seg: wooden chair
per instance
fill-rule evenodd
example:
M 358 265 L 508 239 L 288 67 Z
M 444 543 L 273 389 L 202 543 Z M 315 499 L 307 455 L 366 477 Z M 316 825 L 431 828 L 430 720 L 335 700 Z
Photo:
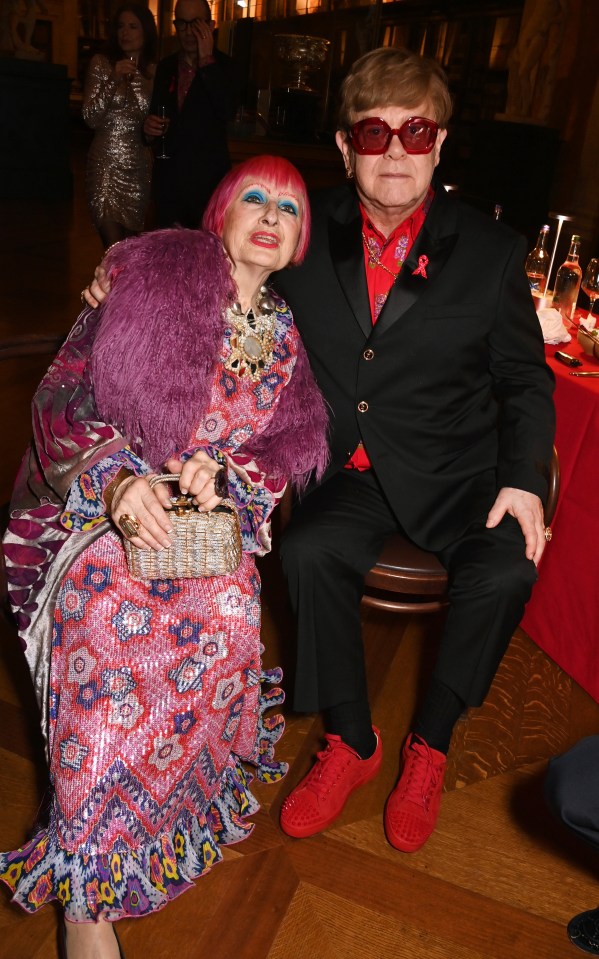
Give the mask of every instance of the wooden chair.
M 362 602 L 365 606 L 394 612 L 423 613 L 436 612 L 448 606 L 447 585 L 447 573 L 434 555 L 421 549 L 400 534 L 394 534 L 387 539 L 377 563 L 366 576 L 365 591 Z M 550 472 L 549 491 L 544 513 L 545 526 L 549 526 L 554 516 L 559 493 L 560 477 L 558 454 L 554 446 Z
M 0 360 L 2 364 L 2 389 L 0 393 L 0 413 L 4 431 L 2 446 L 3 461 L 2 492 L 0 507 L 0 539 L 6 529 L 9 507 L 8 496 L 16 470 L 29 441 L 31 430 L 30 403 L 35 389 L 64 340 L 64 334 L 52 333 L 30 334 L 0 340 Z M 6 576 L 3 551 L 0 547 L 0 614 L 9 617 Z

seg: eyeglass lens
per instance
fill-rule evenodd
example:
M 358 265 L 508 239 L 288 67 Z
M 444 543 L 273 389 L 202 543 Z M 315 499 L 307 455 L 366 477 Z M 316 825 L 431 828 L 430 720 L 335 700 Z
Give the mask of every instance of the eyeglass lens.
M 407 153 L 417 154 L 430 152 L 436 140 L 438 125 L 428 118 L 410 117 L 397 129 L 393 129 L 383 120 L 379 118 L 367 118 L 357 122 L 351 129 L 350 134 L 352 143 L 358 152 L 373 154 L 383 153 L 388 147 L 394 134 L 397 135 Z

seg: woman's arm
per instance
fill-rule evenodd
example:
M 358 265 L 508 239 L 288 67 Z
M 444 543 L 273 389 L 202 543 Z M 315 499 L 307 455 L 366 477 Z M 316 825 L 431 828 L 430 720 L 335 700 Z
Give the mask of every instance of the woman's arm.
M 117 429 L 102 421 L 96 410 L 88 365 L 91 348 L 95 337 L 99 316 L 93 310 L 86 310 L 81 314 L 63 346 L 52 363 L 37 389 L 32 406 L 33 444 L 36 458 L 43 480 L 57 502 L 65 501 L 71 485 L 80 474 L 100 460 L 125 448 L 128 443 Z
M 119 78 L 115 73 L 106 57 L 96 54 L 91 60 L 86 77 L 82 109 L 82 115 L 85 122 L 91 129 L 96 129 L 102 125 L 109 110 L 113 107 L 119 84 Z

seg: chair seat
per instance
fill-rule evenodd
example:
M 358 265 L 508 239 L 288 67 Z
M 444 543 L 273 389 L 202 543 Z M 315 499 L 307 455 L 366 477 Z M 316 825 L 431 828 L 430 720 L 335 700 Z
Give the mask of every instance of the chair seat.
M 364 605 L 393 611 L 418 612 L 434 612 L 447 606 L 447 572 L 434 555 L 421 549 L 404 536 L 397 533 L 387 538 L 382 551 L 376 564 L 365 577 L 365 594 L 363 598 Z M 395 594 L 386 596 L 382 593 Z

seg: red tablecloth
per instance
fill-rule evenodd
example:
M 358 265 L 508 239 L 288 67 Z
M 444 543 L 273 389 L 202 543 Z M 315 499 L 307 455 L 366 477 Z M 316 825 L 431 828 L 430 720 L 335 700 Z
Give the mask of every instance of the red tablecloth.
M 547 361 L 556 374 L 556 443 L 561 469 L 560 497 L 552 526 L 553 538 L 545 550 L 539 569 L 539 578 L 522 622 L 523 629 L 546 653 L 599 702 L 599 379 L 569 376 L 570 369 L 554 359 L 555 350 L 560 349 L 582 360 L 583 364 L 578 370 L 599 372 L 599 361 L 587 356 L 574 338 L 570 343 L 546 348 Z

